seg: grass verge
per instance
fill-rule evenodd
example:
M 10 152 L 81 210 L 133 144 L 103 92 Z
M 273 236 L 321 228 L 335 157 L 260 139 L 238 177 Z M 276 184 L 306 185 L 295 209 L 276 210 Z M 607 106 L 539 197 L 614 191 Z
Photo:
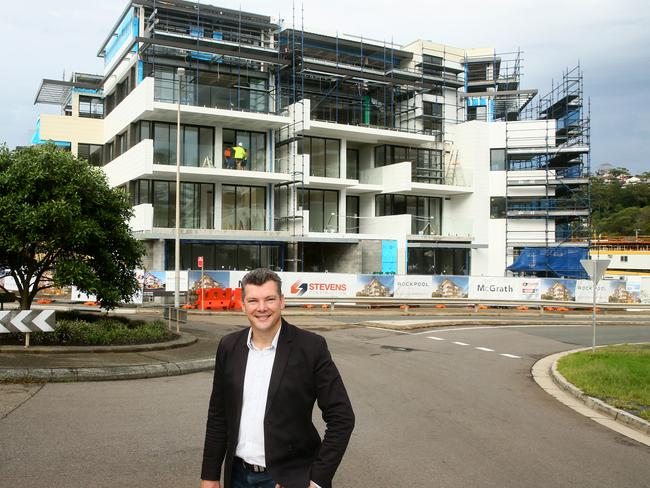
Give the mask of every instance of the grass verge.
M 163 321 L 157 320 L 149 322 L 122 317 L 80 313 L 74 312 L 57 312 L 57 320 L 53 332 L 35 332 L 30 334 L 30 345 L 69 346 L 126 345 L 163 342 L 172 339 L 174 336 Z M 23 345 L 25 340 L 23 333 L 12 333 L 10 334 L 0 334 L 0 345 Z
M 558 369 L 565 378 L 590 396 L 598 398 L 618 408 L 625 410 L 646 420 L 650 421 L 650 344 L 630 345 L 610 346 L 598 348 L 594 354 L 589 351 L 578 352 L 564 357 L 558 362 Z

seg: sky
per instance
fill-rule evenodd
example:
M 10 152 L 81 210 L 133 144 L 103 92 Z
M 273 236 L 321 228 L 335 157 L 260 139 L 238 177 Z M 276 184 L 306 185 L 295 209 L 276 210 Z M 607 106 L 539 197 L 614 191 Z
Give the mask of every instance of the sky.
M 570 2 L 553 0 L 458 0 L 452 1 L 394 0 L 264 1 L 200 0 L 202 4 L 209 3 L 284 19 L 289 26 L 295 17 L 296 27 L 331 34 L 352 34 L 399 45 L 422 39 L 458 47 L 493 47 L 499 52 L 523 51 L 522 88 L 537 88 L 542 95 L 550 90 L 553 82 L 560 80 L 563 72 L 579 64 L 584 74 L 584 95 L 590 102 L 591 125 L 592 171 L 604 164 L 627 167 L 634 174 L 650 170 L 650 158 L 645 147 L 650 138 L 650 115 L 641 102 L 647 99 L 650 89 L 650 5 L 646 0 L 574 0 Z M 12 147 L 29 144 L 39 113 L 57 113 L 56 107 L 33 104 L 42 78 L 67 79 L 71 72 L 101 73 L 104 61 L 95 55 L 126 4 L 126 0 L 33 0 L 28 3 L 11 2 L 3 5 L 0 33 L 0 66 L 4 66 L 0 94 L 0 141 Z

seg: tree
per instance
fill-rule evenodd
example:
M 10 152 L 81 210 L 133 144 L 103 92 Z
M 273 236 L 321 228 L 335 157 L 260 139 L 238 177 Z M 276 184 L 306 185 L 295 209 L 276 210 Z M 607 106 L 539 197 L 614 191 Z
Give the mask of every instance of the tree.
M 7 274 L 13 277 L 17 285 L 21 309 L 29 309 L 35 296 L 39 291 L 49 287 L 75 285 L 83 292 L 96 295 L 102 307 L 113 308 L 121 301 L 126 301 L 136 292 L 138 285 L 133 270 L 140 266 L 144 250 L 142 245 L 132 237 L 128 225 L 133 210 L 123 190 L 110 188 L 102 171 L 51 144 L 11 150 L 4 146 L 0 147 L 0 277 Z

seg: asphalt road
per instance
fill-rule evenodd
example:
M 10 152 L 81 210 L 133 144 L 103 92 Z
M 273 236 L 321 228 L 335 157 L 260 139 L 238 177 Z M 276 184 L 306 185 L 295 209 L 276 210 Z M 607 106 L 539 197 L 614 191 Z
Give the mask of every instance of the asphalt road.
M 559 351 L 591 345 L 590 327 L 526 327 L 508 328 L 451 328 L 402 333 L 357 327 L 324 332 L 349 391 L 357 416 L 357 425 L 347 454 L 335 480 L 335 486 L 355 488 L 386 487 L 646 487 L 650 478 L 650 449 L 607 429 L 565 407 L 540 389 L 531 378 L 530 369 L 537 358 Z M 197 487 L 211 372 L 184 376 L 119 382 L 0 386 L 0 390 L 22 388 L 26 394 L 24 402 L 0 420 L 0 487 L 151 487 L 172 488 Z M 599 343 L 650 341 L 650 327 L 599 327 Z

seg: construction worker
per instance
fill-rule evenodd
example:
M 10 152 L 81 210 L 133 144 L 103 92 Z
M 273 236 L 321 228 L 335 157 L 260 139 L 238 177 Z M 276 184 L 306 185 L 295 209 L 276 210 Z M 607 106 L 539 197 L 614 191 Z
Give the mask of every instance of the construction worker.
M 228 169 L 234 169 L 233 149 L 231 146 L 227 146 L 224 152 L 225 168 Z
M 236 169 L 245 169 L 247 157 L 247 152 L 244 147 L 242 142 L 239 142 L 237 146 L 234 149 L 234 156 L 236 167 Z

